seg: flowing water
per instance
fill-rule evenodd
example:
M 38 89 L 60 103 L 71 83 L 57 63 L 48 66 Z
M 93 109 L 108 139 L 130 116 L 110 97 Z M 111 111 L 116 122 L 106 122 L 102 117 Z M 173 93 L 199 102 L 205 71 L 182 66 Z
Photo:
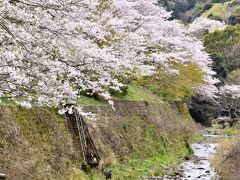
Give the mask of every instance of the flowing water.
M 222 135 L 215 135 L 203 133 L 203 137 L 208 138 L 208 141 L 201 143 L 193 143 L 192 145 L 192 149 L 194 153 L 195 157 L 193 159 L 184 162 L 180 165 L 183 170 L 183 175 L 184 176 L 179 179 L 188 180 L 193 180 L 197 179 L 202 180 L 213 180 L 220 179 L 217 174 L 216 172 L 211 165 L 211 159 L 215 152 L 217 147 L 217 143 L 211 143 L 216 141 L 217 138 L 225 138 L 228 136 Z
M 192 143 L 192 148 L 194 152 L 195 156 L 196 157 L 192 160 L 187 161 L 183 163 L 182 163 L 181 167 L 182 165 L 184 172 L 184 177 L 180 179 L 192 180 L 197 179 L 206 180 L 217 179 L 217 175 L 213 168 L 211 166 L 210 160 L 211 156 L 215 153 L 217 145 L 215 143 L 203 144 L 194 143 L 193 145 Z

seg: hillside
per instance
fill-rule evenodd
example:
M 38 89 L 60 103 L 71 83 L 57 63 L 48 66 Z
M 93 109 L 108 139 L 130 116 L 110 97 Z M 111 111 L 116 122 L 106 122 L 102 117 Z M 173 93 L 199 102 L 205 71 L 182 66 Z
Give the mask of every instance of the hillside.
M 187 0 L 184 1 L 180 0 L 172 0 L 170 1 L 159 1 L 160 5 L 162 5 L 168 9 L 169 11 L 173 11 L 173 18 L 182 20 L 185 23 L 189 23 L 193 21 L 195 19 L 200 16 L 205 16 L 211 19 L 220 20 L 220 21 L 224 21 L 228 24 L 236 24 L 240 22 L 240 1 L 238 0 L 193 0 L 195 1 Z
M 7 174 L 8 179 L 64 179 L 71 174 L 76 166 L 73 162 L 73 158 L 77 157 L 72 147 L 71 142 L 61 117 L 58 114 L 56 110 L 47 108 L 36 108 L 29 110 L 13 105 L 10 106 L 2 105 L 0 107 L 0 137 L 1 135 L 0 144 L 0 166 L 1 172 Z
M 205 16 L 212 19 L 217 20 L 223 21 L 227 24 L 235 25 L 240 23 L 240 1 L 238 0 L 234 0 L 223 3 L 214 3 L 211 8 L 203 13 L 203 16 Z
M 195 132 L 195 125 L 189 117 L 188 113 L 184 104 L 173 102 L 170 104 L 161 102 L 155 103 L 145 101 L 138 101 L 116 100 L 115 103 L 116 112 L 107 104 L 88 105 L 84 107 L 85 111 L 89 111 L 94 112 L 97 116 L 97 121 L 87 121 L 93 138 L 102 157 L 102 167 L 107 167 L 113 169 L 113 179 L 140 179 L 138 178 L 154 175 L 160 175 L 165 173 L 164 165 L 173 165 L 180 161 L 184 157 L 188 157 L 191 153 L 189 143 Z M 13 180 L 26 179 L 75 179 L 79 180 L 90 179 L 104 179 L 99 172 L 93 171 L 87 175 L 80 171 L 81 161 L 81 156 L 77 153 L 80 150 L 74 148 L 72 141 L 65 127 L 63 118 L 57 114 L 56 110 L 47 108 L 34 108 L 30 110 L 13 105 L 0 105 L 0 123 L 1 127 L 0 132 L 1 137 L 0 144 L 0 167 L 1 171 L 7 174 L 8 178 Z

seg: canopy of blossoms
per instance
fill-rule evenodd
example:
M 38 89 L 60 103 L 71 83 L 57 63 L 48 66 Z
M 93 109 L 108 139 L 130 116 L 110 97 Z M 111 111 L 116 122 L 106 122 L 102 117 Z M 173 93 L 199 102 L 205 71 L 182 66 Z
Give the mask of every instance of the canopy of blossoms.
M 118 90 L 122 85 L 115 77 L 122 76 L 126 78 L 130 71 L 133 75 L 152 75 L 156 67 L 164 67 L 167 71 L 172 72 L 171 62 L 187 63 L 192 62 L 197 63 L 205 73 L 205 84 L 198 89 L 203 95 L 212 96 L 215 90 L 213 84 L 217 82 L 212 78 L 213 72 L 210 67 L 211 61 L 203 49 L 202 43 L 191 35 L 185 27 L 177 22 L 168 20 L 171 14 L 157 5 L 155 0 L 41 0 L 0 0 L 0 97 L 20 98 L 25 105 L 29 105 L 29 102 L 39 105 L 55 106 L 68 101 L 76 101 L 83 91 L 97 94 L 109 100 L 110 96 L 106 89 L 112 88 Z

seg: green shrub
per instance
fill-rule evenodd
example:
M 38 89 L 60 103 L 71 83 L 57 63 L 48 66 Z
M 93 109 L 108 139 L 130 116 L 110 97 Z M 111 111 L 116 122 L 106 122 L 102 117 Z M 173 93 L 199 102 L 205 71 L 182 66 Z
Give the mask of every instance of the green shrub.
M 150 77 L 144 77 L 138 80 L 139 84 L 149 89 L 155 94 L 168 100 L 181 100 L 191 96 L 195 94 L 195 88 L 203 82 L 203 74 L 204 74 L 197 65 L 193 63 L 187 64 L 181 64 L 177 63 L 173 64 L 173 69 L 179 70 L 179 74 L 171 74 L 167 72 L 163 69 L 158 69 L 156 74 Z

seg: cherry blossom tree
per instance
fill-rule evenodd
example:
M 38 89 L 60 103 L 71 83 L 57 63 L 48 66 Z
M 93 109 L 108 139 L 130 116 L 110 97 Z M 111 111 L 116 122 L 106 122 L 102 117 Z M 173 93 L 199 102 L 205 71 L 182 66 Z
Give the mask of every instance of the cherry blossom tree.
M 0 23 L 0 37 L 1 47 L 0 45 L 1 59 L 1 81 L 0 92 L 1 96 L 9 96 L 15 98 L 19 97 L 28 101 L 34 101 L 37 105 L 45 104 L 50 105 L 57 104 L 68 99 L 73 100 L 77 99 L 81 91 L 87 90 L 91 90 L 91 93 L 97 93 L 108 99 L 110 98 L 104 86 L 111 86 L 117 89 L 122 85 L 111 74 L 118 73 L 121 67 L 124 63 L 104 49 L 98 47 L 96 43 L 96 39 L 102 39 L 107 35 L 100 23 L 90 20 L 95 19 L 99 16 L 97 6 L 98 1 L 62 1 L 58 0 L 52 1 L 12 1 L 4 0 L 0 6 L 1 16 Z
M 203 50 L 203 46 L 200 41 L 192 37 L 184 26 L 174 21 L 168 20 L 172 14 L 157 5 L 155 0 L 76 0 L 40 0 L 36 1 L 14 0 L 1 0 L 0 9 L 0 73 L 0 97 L 22 98 L 20 103 L 30 107 L 29 102 L 39 105 L 47 105 L 52 106 L 64 102 L 77 100 L 82 92 L 95 93 L 109 100 L 110 96 L 106 89 L 112 88 L 118 90 L 124 85 L 118 82 L 117 76 L 122 76 L 126 78 L 128 74 L 142 76 L 149 76 L 154 73 L 155 68 L 162 67 L 171 73 L 177 73 L 171 66 L 172 62 L 185 63 L 197 63 L 205 74 L 203 87 L 199 88 L 206 95 L 212 95 L 213 85 L 216 81 L 210 77 L 214 74 L 210 67 L 211 61 L 208 56 Z
M 177 22 L 168 20 L 170 18 L 171 14 L 164 9 L 157 7 L 154 0 L 149 1 L 137 0 L 127 1 L 129 0 L 121 1 L 116 0 L 109 4 L 108 8 L 105 11 L 106 14 L 112 14 L 113 16 L 107 23 L 107 27 L 113 27 L 112 31 L 116 34 L 115 38 L 117 45 L 114 51 L 118 51 L 118 56 L 122 56 L 126 55 L 126 49 L 128 48 L 130 52 L 134 52 L 131 57 L 131 61 L 142 62 L 145 64 L 152 65 L 155 67 L 164 67 L 168 72 L 177 73 L 171 66 L 172 62 L 176 62 L 185 64 L 194 62 L 199 65 L 203 72 L 205 73 L 204 84 L 198 88 L 204 96 L 212 96 L 218 89 L 213 85 L 219 81 L 212 78 L 213 72 L 210 67 L 211 65 L 211 60 L 206 52 L 204 52 L 202 42 L 193 37 L 185 27 Z M 112 47 L 115 47 L 115 43 Z
M 239 118 L 240 112 L 240 85 L 225 85 L 220 88 L 219 94 L 217 98 L 217 103 L 221 109 L 222 111 L 227 112 L 229 116 L 230 116 L 234 124 L 234 120 L 240 120 L 240 116 Z
M 199 38 L 203 38 L 202 37 L 205 32 L 212 32 L 217 29 L 221 29 L 225 27 L 225 23 L 215 20 L 208 19 L 207 17 L 200 17 L 198 18 L 197 18 L 190 24 L 189 28 L 189 32 L 195 36 Z

